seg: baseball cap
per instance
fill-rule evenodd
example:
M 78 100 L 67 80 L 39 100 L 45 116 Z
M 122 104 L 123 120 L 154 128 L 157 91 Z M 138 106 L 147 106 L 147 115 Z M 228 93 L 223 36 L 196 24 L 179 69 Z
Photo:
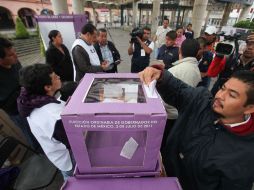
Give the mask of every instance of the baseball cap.
M 215 26 L 208 26 L 205 31 L 205 33 L 210 34 L 208 35 L 216 34 L 217 30 Z

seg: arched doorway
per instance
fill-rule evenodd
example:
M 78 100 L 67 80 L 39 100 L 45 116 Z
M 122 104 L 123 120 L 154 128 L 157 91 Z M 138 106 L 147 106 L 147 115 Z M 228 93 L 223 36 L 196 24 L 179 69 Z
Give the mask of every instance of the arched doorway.
M 34 17 L 35 13 L 36 14 L 32 9 L 26 8 L 22 8 L 18 11 L 18 15 L 21 19 L 24 24 L 27 28 L 34 28 L 36 25 L 36 21 Z
M 54 15 L 53 11 L 49 9 L 46 9 L 46 8 L 42 10 L 40 14 L 43 15 Z
M 15 25 L 12 18 L 11 12 L 6 8 L 0 6 L 0 29 L 10 29 L 15 27 Z

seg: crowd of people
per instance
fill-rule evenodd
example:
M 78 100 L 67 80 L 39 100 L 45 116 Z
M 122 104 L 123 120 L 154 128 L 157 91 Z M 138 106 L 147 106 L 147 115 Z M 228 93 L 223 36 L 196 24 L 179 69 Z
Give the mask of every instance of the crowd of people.
M 254 156 L 252 149 L 254 142 L 254 34 L 250 34 L 246 40 L 246 47 L 242 54 L 233 54 L 229 56 L 218 56 L 214 47 L 217 39 L 215 27 L 207 27 L 203 35 L 195 39 L 191 23 L 186 28 L 178 27 L 174 31 L 169 26 L 169 19 L 165 18 L 157 30 L 155 36 L 151 40 L 151 29 L 147 27 L 142 28 L 141 34 L 132 39 L 126 53 L 132 56 L 130 73 L 139 73 L 141 81 L 148 85 L 151 81 L 157 80 L 156 87 L 162 99 L 168 115 L 161 147 L 162 156 L 167 175 L 178 177 L 183 188 L 187 190 L 250 190 L 254 181 L 254 170 L 252 163 Z M 121 62 L 121 56 L 114 43 L 107 39 L 107 31 L 103 28 L 97 30 L 95 26 L 89 23 L 82 27 L 80 37 L 74 41 L 70 53 L 63 43 L 63 39 L 60 32 L 56 30 L 50 31 L 48 35 L 50 40 L 46 55 L 46 64 L 36 64 L 22 68 L 11 42 L 4 38 L 0 38 L 0 92 L 0 106 L 23 132 L 29 143 L 34 148 L 39 148 L 57 168 L 61 170 L 65 180 L 72 175 L 75 162 L 61 121 L 60 114 L 63 109 L 68 96 L 72 94 L 79 82 L 86 73 L 118 73 L 117 67 Z M 209 91 L 211 77 L 217 77 L 218 79 L 213 87 L 212 92 Z M 158 64 L 150 65 L 150 58 L 153 52 Z M 59 91 L 63 98 L 57 99 L 54 94 Z

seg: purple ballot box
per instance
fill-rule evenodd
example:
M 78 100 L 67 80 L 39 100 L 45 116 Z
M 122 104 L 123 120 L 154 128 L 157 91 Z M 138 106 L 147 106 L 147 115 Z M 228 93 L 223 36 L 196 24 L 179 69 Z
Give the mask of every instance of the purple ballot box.
M 104 179 L 77 179 L 73 177 L 70 177 L 65 183 L 61 189 L 62 190 L 105 190 L 120 190 L 118 189 L 125 190 L 178 190 L 182 190 L 182 189 L 177 179 L 177 178 L 162 177 L 154 178 L 126 178 Z
M 154 93 L 150 98 L 146 95 L 151 92 L 147 92 L 136 74 L 117 74 L 86 74 L 64 109 L 61 116 L 80 174 L 99 174 L 120 173 L 151 172 L 155 171 L 159 153 L 160 146 L 166 121 L 166 113 L 160 98 Z

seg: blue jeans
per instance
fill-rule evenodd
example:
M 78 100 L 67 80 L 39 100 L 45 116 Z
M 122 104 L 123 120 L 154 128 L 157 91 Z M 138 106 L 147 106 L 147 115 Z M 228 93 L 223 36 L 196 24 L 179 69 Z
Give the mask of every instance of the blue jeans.
M 61 171 L 64 181 L 66 181 L 68 178 L 73 176 L 73 173 L 75 168 L 76 162 L 73 155 L 71 151 L 69 149 L 70 158 L 71 156 L 72 165 L 72 169 L 68 171 Z
M 64 181 L 66 181 L 68 178 L 73 176 L 74 166 L 75 168 L 74 164 L 72 168 L 70 171 L 61 171 Z

